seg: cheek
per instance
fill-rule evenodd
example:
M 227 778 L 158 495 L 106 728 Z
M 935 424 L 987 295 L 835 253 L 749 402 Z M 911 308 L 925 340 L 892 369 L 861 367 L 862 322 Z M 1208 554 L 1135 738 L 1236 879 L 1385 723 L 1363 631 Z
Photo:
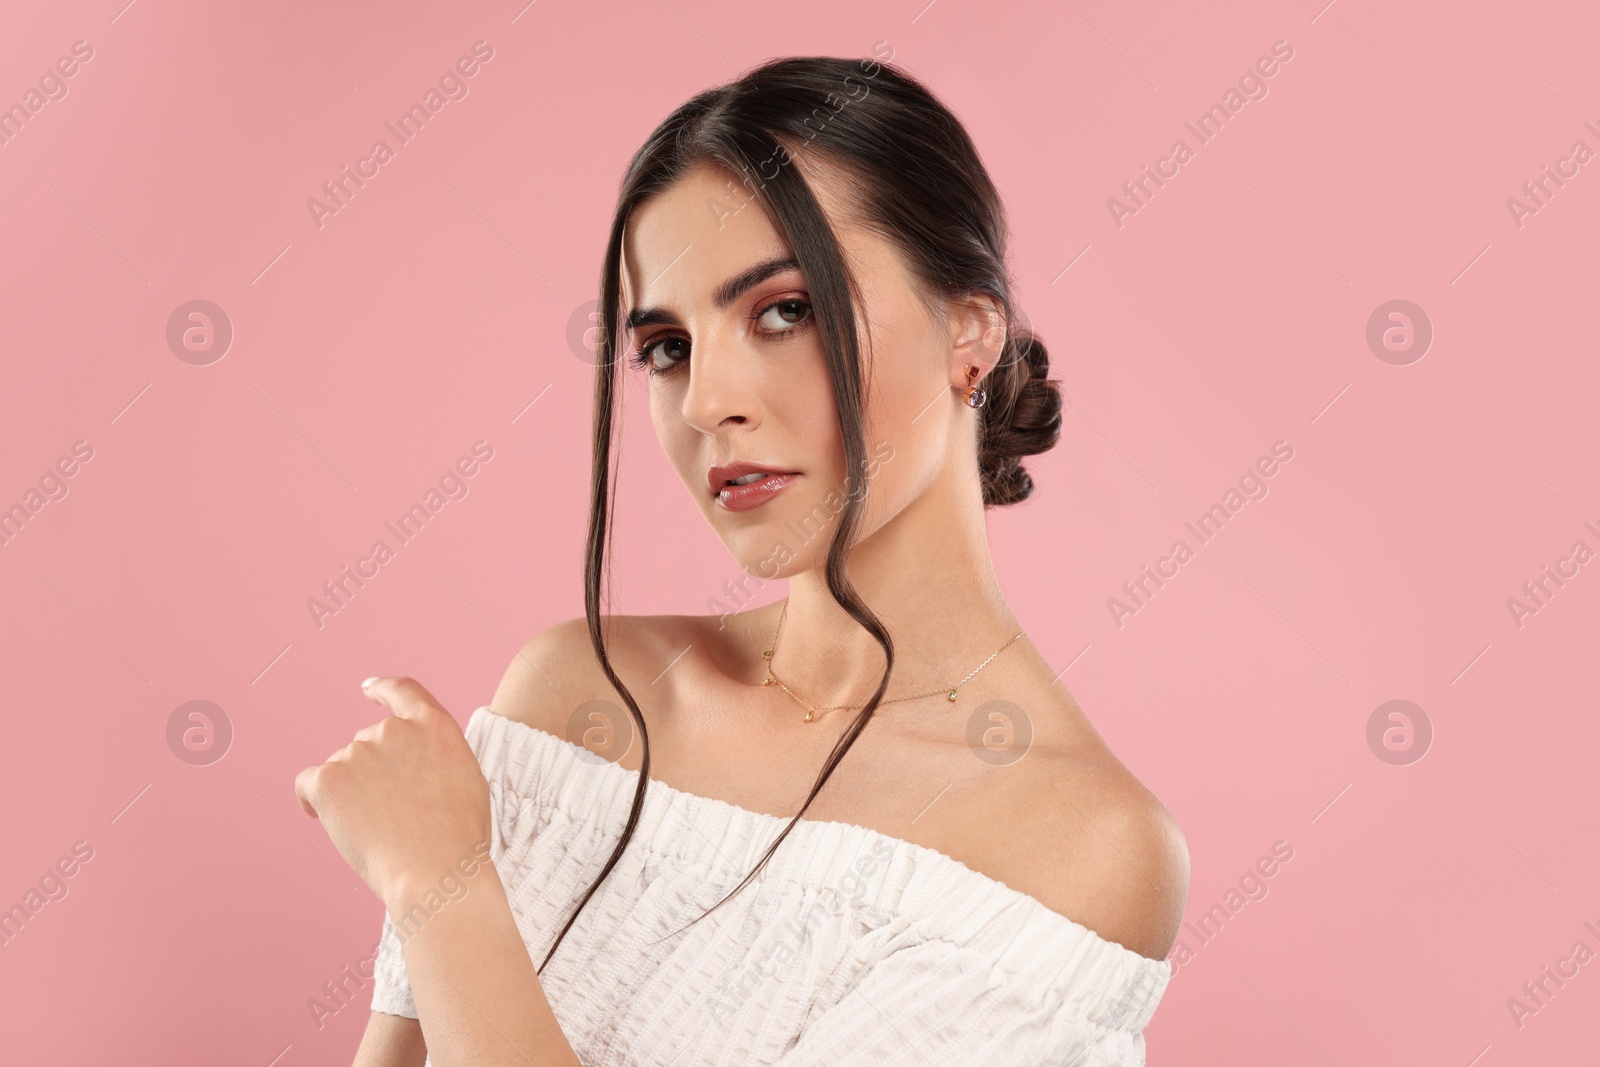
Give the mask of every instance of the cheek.
M 895 382 L 882 390 L 869 407 L 865 441 L 867 462 L 872 473 L 872 497 L 876 501 L 870 514 L 889 515 L 899 511 L 906 503 L 920 495 L 939 475 L 949 448 L 950 419 L 941 406 L 946 403 L 942 383 L 919 378 Z
M 824 364 L 819 368 L 809 368 L 805 372 L 769 389 L 769 412 L 783 429 L 782 436 L 799 449 L 797 460 L 805 463 L 815 472 L 842 483 L 845 470 L 844 451 L 835 395 Z
M 650 414 L 656 437 L 664 454 L 685 485 L 698 500 L 701 495 L 705 470 L 691 469 L 698 461 L 698 434 L 684 420 L 675 400 L 670 395 L 668 390 L 652 389 L 650 396 Z
M 868 411 L 869 448 L 878 441 L 889 441 L 898 455 L 921 454 L 938 444 L 934 439 L 948 426 L 948 385 L 936 354 L 941 340 L 927 329 L 910 307 L 896 305 L 878 330 L 882 355 L 876 360 L 873 394 Z

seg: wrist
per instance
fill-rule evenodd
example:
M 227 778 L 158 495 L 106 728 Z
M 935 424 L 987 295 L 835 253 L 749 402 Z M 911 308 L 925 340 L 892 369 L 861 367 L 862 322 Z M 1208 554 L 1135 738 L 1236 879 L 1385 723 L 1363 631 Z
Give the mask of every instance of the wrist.
M 420 922 L 424 916 L 436 913 L 449 903 L 486 889 L 503 890 L 496 868 L 489 856 L 489 843 L 483 840 L 474 848 L 464 852 L 454 860 L 443 859 L 415 863 L 385 879 L 379 896 L 392 919 L 398 923 L 403 914 L 408 914 Z

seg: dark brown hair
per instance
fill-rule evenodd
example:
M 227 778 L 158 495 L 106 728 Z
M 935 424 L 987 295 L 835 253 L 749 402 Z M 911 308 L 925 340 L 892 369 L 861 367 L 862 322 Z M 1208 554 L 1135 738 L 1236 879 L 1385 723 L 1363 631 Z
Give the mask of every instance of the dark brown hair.
M 855 218 L 895 244 L 911 268 L 926 307 L 974 293 L 990 295 L 1004 311 L 1006 335 L 999 362 L 981 383 L 989 398 L 977 412 L 982 429 L 977 455 L 985 507 L 1027 499 L 1033 484 L 1020 459 L 1050 449 L 1059 438 L 1062 402 L 1043 346 L 1029 331 L 1015 326 L 1005 254 L 1007 232 L 1002 203 L 968 135 L 954 115 L 911 75 L 887 63 L 832 57 L 791 57 L 769 61 L 730 83 L 699 93 L 671 113 L 637 151 L 621 184 L 600 282 L 590 523 L 586 548 L 585 608 L 592 645 L 604 671 L 630 711 L 643 745 L 641 773 L 621 839 L 597 877 L 573 909 L 538 969 L 543 970 L 582 909 L 619 860 L 638 823 L 649 779 L 650 747 L 643 715 L 609 661 L 601 630 L 601 588 L 614 504 L 613 458 L 614 410 L 622 361 L 617 350 L 622 242 L 626 225 L 639 205 L 679 180 L 692 165 L 710 160 L 743 177 L 742 195 L 760 205 L 793 249 L 805 280 L 835 392 L 848 472 L 866 469 L 862 369 L 857 342 L 856 289 L 827 218 L 791 157 L 815 158 L 848 177 Z M 850 491 L 826 556 L 826 584 L 837 602 L 881 644 L 887 660 L 884 675 L 868 703 L 834 746 L 804 804 L 744 879 L 700 919 L 748 884 L 799 820 L 879 705 L 894 665 L 894 643 L 846 578 L 845 563 L 861 519 L 864 496 Z

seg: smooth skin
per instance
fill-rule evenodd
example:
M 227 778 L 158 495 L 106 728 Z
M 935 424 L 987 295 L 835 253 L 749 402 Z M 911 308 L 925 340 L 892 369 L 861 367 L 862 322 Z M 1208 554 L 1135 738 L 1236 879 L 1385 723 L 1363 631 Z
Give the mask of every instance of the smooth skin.
M 760 278 L 723 307 L 713 297 L 720 284 L 791 251 L 757 202 L 741 200 L 739 182 L 715 164 L 701 164 L 637 211 L 624 238 L 624 310 L 660 310 L 622 339 L 657 372 L 634 371 L 662 448 L 705 518 L 745 572 L 742 595 L 753 599 L 768 581 L 788 579 L 787 613 L 771 666 L 810 705 L 861 704 L 874 690 L 886 664 L 880 646 L 831 600 L 822 571 L 847 469 L 825 357 L 811 320 L 805 277 L 793 267 Z M 1175 942 L 1190 879 L 1186 842 L 1170 811 L 1115 758 L 1036 647 L 1024 636 L 960 688 L 958 703 L 939 696 L 881 706 L 806 813 L 807 820 L 848 822 L 939 851 L 1136 953 L 1160 960 Z M 847 181 L 821 161 L 795 156 L 835 228 L 860 288 L 867 382 L 867 455 L 891 456 L 875 467 L 849 577 L 895 639 L 896 663 L 884 699 L 949 688 L 1023 628 L 1006 605 L 993 572 L 976 461 L 976 413 L 963 402 L 968 363 L 988 374 L 999 360 L 1005 331 L 997 304 L 981 294 L 928 309 L 914 294 L 908 268 L 890 241 L 851 222 Z M 641 707 L 651 736 L 652 777 L 684 791 L 785 818 L 795 814 L 854 711 L 824 711 L 805 724 L 803 708 L 776 686 L 760 685 L 782 601 L 724 616 L 604 616 L 612 664 Z M 485 787 L 455 721 L 410 679 L 383 679 L 373 687 L 406 728 L 375 735 L 301 777 L 331 837 L 393 912 L 471 850 Z M 447 907 L 404 951 L 421 1022 L 374 1012 L 355 1062 L 360 1067 L 418 1066 L 426 1048 L 435 1064 L 578 1063 L 550 1011 L 491 864 L 466 898 Z M 489 705 L 492 711 L 563 738 L 579 704 L 607 701 L 619 736 L 630 735 L 626 710 L 595 659 L 583 618 L 552 625 L 518 650 Z M 708 467 L 740 459 L 801 473 L 782 494 L 746 513 L 722 509 L 706 481 Z M 971 710 L 998 699 L 1017 705 L 1033 730 L 1025 755 L 1003 766 L 977 758 L 966 740 Z M 624 754 L 600 753 L 638 770 L 642 749 L 636 738 Z M 727 598 L 720 580 L 706 578 L 705 597 Z

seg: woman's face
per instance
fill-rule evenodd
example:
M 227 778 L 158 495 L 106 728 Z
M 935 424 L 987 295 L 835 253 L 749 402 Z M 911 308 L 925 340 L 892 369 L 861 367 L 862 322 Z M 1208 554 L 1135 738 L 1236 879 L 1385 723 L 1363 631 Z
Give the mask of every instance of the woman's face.
M 646 360 L 652 422 L 663 449 L 705 517 L 746 571 L 767 581 L 821 565 L 849 492 L 868 493 L 861 538 L 870 536 L 920 497 L 945 473 L 953 454 L 972 462 L 972 429 L 960 434 L 962 358 L 993 360 L 990 351 L 959 346 L 950 320 L 934 323 L 914 295 L 910 275 L 890 242 L 844 222 L 844 207 L 826 173 L 811 163 L 804 169 L 862 289 L 860 308 L 871 333 L 859 326 L 866 411 L 865 470 L 848 473 L 835 398 L 805 278 L 796 266 L 781 263 L 794 255 L 747 189 L 728 170 L 706 162 L 636 209 L 623 237 L 623 334 L 630 365 Z M 793 475 L 722 493 L 728 472 L 711 471 L 741 461 Z

